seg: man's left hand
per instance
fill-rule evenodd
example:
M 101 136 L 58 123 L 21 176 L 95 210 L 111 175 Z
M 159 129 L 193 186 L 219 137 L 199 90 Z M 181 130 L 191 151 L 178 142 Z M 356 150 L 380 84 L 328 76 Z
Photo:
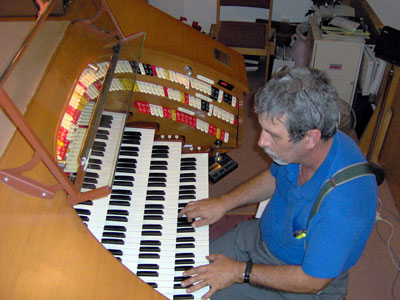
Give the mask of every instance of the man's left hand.
M 212 254 L 206 257 L 210 262 L 210 264 L 193 268 L 188 270 L 183 273 L 183 276 L 190 276 L 192 277 L 182 282 L 182 286 L 188 287 L 187 292 L 191 293 L 200 289 L 208 285 L 210 289 L 202 298 L 202 300 L 208 299 L 217 291 L 228 287 L 234 283 L 242 283 L 243 279 L 243 275 L 246 263 L 234 260 L 221 254 Z

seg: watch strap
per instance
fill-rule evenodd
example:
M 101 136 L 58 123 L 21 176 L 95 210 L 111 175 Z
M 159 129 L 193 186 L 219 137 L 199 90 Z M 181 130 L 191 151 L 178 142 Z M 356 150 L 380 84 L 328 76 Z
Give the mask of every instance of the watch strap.
M 244 271 L 243 278 L 243 282 L 246 283 L 250 283 L 251 270 L 253 265 L 252 259 L 249 259 L 246 264 L 245 273 Z

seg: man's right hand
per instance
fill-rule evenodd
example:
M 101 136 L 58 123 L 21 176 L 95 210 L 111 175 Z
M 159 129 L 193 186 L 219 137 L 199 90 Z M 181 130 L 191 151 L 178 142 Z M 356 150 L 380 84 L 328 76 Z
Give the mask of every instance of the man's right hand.
M 189 222 L 195 220 L 192 224 L 193 228 L 212 224 L 216 222 L 223 217 L 227 210 L 226 206 L 224 202 L 221 198 L 211 198 L 209 199 L 204 199 L 202 200 L 189 202 L 179 213 L 178 217 L 186 216 Z

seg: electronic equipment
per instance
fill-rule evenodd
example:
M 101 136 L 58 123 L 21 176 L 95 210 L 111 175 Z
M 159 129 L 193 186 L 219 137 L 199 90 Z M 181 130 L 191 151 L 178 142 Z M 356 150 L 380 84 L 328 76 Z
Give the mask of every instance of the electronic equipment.
M 378 38 L 376 43 L 375 52 L 376 56 L 384 60 L 396 65 L 400 65 L 400 31 L 388 26 L 384 26 Z
M 223 154 L 218 154 L 215 156 L 209 158 L 209 180 L 213 183 L 215 183 L 236 169 L 238 166 L 237 162 L 231 158 L 225 153 L 221 153 Z

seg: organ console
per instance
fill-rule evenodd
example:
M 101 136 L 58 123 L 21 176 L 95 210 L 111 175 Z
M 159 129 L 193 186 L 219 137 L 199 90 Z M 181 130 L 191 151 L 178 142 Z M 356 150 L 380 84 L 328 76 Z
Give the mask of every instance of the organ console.
M 182 271 L 193 266 L 205 264 L 208 251 L 208 227 L 193 229 L 184 218 L 177 219 L 179 209 L 188 202 L 208 197 L 208 156 L 218 144 L 218 152 L 240 147 L 241 137 L 243 99 L 247 84 L 243 58 L 235 52 L 140 0 L 109 0 L 83 1 L 72 2 L 65 16 L 46 18 L 55 1 L 38 20 L 1 77 L 0 102 L 3 111 L 17 128 L 0 159 L 0 217 L 0 261 L 3 271 L 0 275 L 0 299 L 199 299 L 204 290 L 189 296 L 180 286 Z M 23 67 L 23 73 L 38 74 L 38 58 L 51 37 L 59 41 L 44 68 L 43 75 L 34 89 L 24 114 L 20 113 L 18 97 L 9 86 L 16 79 L 19 88 L 25 85 L 18 80 L 19 69 Z

